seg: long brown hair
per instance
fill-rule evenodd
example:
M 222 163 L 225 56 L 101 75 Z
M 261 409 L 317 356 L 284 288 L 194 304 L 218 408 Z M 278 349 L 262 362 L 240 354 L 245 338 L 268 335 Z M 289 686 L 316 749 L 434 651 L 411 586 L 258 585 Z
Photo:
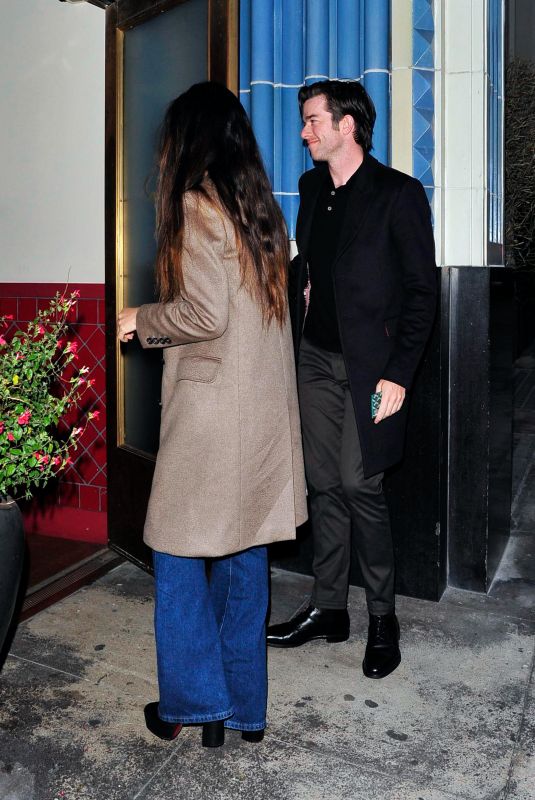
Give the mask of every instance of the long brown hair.
M 274 317 L 281 325 L 285 317 L 289 248 L 287 232 L 281 210 L 274 198 L 248 117 L 236 97 L 223 86 L 210 81 L 192 86 L 170 104 L 163 122 L 159 150 L 159 177 L 156 195 L 157 246 L 156 275 L 161 302 L 166 302 L 176 298 L 183 289 L 182 252 L 184 229 L 184 194 L 189 191 L 197 192 L 210 200 L 202 184 L 207 174 L 216 188 L 220 203 L 234 225 L 240 258 L 241 280 L 261 307 L 264 320 L 269 323 Z

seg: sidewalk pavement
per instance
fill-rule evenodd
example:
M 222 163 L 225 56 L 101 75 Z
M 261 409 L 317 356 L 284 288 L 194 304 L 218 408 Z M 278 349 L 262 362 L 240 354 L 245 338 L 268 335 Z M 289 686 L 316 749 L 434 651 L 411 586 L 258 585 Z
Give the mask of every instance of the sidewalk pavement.
M 146 731 L 143 722 L 143 704 L 158 698 L 152 625 L 152 578 L 126 562 L 101 579 L 21 624 L 0 678 L 0 799 L 5 800 L 217 800 L 504 800 L 535 800 L 535 693 L 533 680 L 535 616 L 532 575 L 518 579 L 519 552 L 524 566 L 531 536 L 513 537 L 495 597 L 450 590 L 439 603 L 399 597 L 398 610 L 402 628 L 402 665 L 381 682 L 364 678 L 360 666 L 365 648 L 367 621 L 363 590 L 350 589 L 351 637 L 345 644 L 313 642 L 294 650 L 269 650 L 269 726 L 262 744 L 243 743 L 238 732 L 227 731 L 225 747 L 213 751 L 201 748 L 199 727 L 186 727 L 173 743 L 161 742 Z M 272 621 L 284 620 L 308 599 L 310 578 L 275 569 L 272 578 Z

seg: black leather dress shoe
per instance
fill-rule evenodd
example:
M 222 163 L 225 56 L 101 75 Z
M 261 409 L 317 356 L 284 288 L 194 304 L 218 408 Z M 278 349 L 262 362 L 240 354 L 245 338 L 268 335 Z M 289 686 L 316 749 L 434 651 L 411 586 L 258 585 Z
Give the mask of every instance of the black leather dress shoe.
M 394 671 L 400 663 L 401 657 L 399 646 L 400 631 L 399 624 L 395 612 L 384 615 L 369 615 L 368 640 L 362 667 L 364 675 L 369 678 L 380 679 Z
M 349 616 L 346 609 L 326 610 L 317 609 L 313 605 L 294 616 L 290 621 L 269 627 L 267 633 L 267 642 L 269 646 L 289 648 L 299 646 L 313 639 L 325 639 L 330 643 L 346 641 L 349 636 Z

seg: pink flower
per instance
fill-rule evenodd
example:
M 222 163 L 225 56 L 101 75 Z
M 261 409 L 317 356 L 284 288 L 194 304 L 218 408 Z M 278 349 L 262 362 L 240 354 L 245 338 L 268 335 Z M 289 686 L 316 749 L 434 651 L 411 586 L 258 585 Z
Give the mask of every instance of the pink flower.
M 64 344 L 64 340 L 60 338 L 57 342 L 57 349 L 62 349 Z
M 4 431 L 5 426 L 3 421 L 0 421 L 0 433 L 1 435 Z
M 7 344 L 7 342 L 5 338 L 1 335 L 0 336 L 0 346 L 3 346 Z
M 18 351 L 16 354 L 16 360 L 23 360 L 25 356 L 24 355 L 22 352 Z
M 41 336 L 42 335 L 46 333 L 46 329 L 45 328 L 41 323 L 38 327 L 38 332 Z
M 77 289 L 73 291 L 71 296 L 75 298 L 79 298 L 80 296 L 80 290 Z
M 60 465 L 62 460 L 60 456 L 54 456 L 52 459 L 52 463 L 55 467 L 56 466 Z
M 95 410 L 90 412 L 90 418 L 93 419 L 98 419 L 100 415 L 100 411 L 99 410 Z
M 88 366 L 84 366 L 79 369 L 79 373 L 83 375 L 88 373 L 89 372 L 89 368 Z
M 31 412 L 28 408 L 24 413 L 20 415 L 17 421 L 19 425 L 27 425 L 31 417 Z
M 78 349 L 78 342 L 76 341 L 72 341 L 67 344 L 66 351 L 67 353 L 71 353 L 76 354 Z
M 40 452 L 39 451 L 35 451 L 33 454 L 34 457 L 39 461 L 41 461 L 43 457 L 43 454 Z
M 8 441 L 13 442 L 15 441 L 15 438 L 12 432 L 8 432 L 7 436 L 8 440 Z
M 83 431 L 83 428 L 81 427 L 75 427 L 72 431 L 72 435 L 75 437 L 79 436 Z
M 47 454 L 46 454 L 41 457 L 41 462 L 44 464 L 48 464 L 50 460 L 50 456 Z
M 10 321 L 14 319 L 14 318 L 13 314 L 7 314 L 3 316 L 5 320 L 10 320 Z

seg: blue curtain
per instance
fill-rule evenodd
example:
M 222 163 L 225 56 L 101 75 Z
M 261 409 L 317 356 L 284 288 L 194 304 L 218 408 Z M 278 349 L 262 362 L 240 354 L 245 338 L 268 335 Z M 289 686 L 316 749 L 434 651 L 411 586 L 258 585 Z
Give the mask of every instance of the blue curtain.
M 281 205 L 288 225 L 291 238 L 295 236 L 295 222 L 298 205 L 298 180 L 303 171 L 312 165 L 300 139 L 301 123 L 297 101 L 299 86 L 328 78 L 361 80 L 374 101 L 377 111 L 373 154 L 386 164 L 389 159 L 390 98 L 390 0 L 240 0 L 240 98 L 250 116 L 275 194 Z

